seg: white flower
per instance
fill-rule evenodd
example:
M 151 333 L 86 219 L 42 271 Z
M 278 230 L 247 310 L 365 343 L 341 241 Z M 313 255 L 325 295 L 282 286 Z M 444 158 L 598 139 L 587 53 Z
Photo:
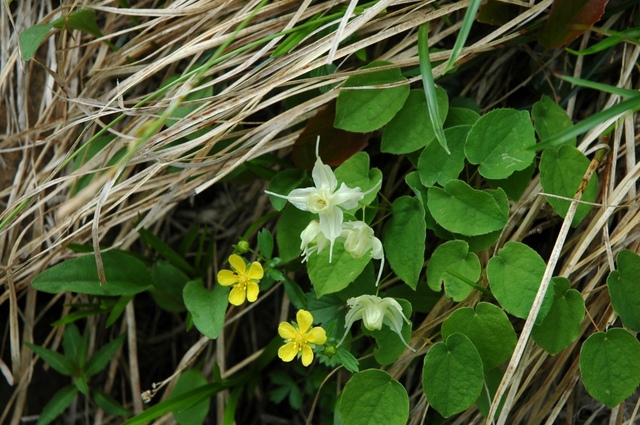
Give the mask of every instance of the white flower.
M 343 222 L 341 236 L 345 238 L 344 246 L 346 251 L 350 253 L 355 258 L 360 258 L 370 252 L 373 259 L 382 259 L 384 256 L 381 241 L 375 236 L 372 228 L 362 221 Z
M 312 220 L 302 232 L 300 236 L 301 238 L 301 243 L 300 248 L 302 249 L 303 261 L 301 262 L 306 262 L 311 254 L 316 252 L 319 254 L 322 252 L 329 242 L 329 241 L 320 230 L 320 222 L 317 220 Z
M 402 334 L 403 321 L 410 324 L 410 322 L 405 316 L 399 303 L 394 299 L 390 297 L 382 298 L 372 295 L 362 295 L 358 297 L 348 299 L 347 303 L 350 309 L 345 318 L 345 337 L 348 332 L 355 321 L 362 319 L 363 324 L 368 330 L 372 331 L 381 329 L 384 323 L 394 332 L 399 335 L 405 346 L 415 351 L 405 340 Z

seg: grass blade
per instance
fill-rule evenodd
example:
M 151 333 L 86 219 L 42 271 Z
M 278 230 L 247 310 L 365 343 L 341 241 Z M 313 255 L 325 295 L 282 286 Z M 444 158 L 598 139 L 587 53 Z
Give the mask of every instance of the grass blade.
M 478 10 L 482 1 L 483 0 L 471 0 L 465 16 L 457 38 L 448 61 L 447 62 L 443 74 L 445 74 L 453 67 L 461 52 L 464 46 L 470 32 Z

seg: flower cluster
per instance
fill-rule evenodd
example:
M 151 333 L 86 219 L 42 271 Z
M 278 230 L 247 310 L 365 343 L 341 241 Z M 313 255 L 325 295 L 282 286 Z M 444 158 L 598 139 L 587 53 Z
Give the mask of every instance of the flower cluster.
M 256 302 L 259 292 L 259 281 L 264 277 L 264 271 L 262 266 L 259 262 L 255 261 L 250 265 L 248 269 L 244 259 L 236 254 L 232 254 L 228 259 L 231 266 L 232 270 L 222 269 L 217 275 L 217 279 L 220 285 L 233 287 L 229 294 L 229 302 L 234 305 L 238 306 L 244 303 L 245 299 L 249 302 Z
M 327 340 L 326 331 L 321 327 L 312 327 L 313 319 L 312 314 L 305 310 L 298 310 L 296 317 L 297 321 L 292 324 L 285 322 L 280 323 L 278 330 L 279 335 L 285 340 L 285 344 L 279 348 L 278 353 L 279 358 L 286 362 L 290 362 L 297 357 L 301 357 L 303 366 L 309 366 L 314 358 L 313 349 L 316 345 L 323 345 Z

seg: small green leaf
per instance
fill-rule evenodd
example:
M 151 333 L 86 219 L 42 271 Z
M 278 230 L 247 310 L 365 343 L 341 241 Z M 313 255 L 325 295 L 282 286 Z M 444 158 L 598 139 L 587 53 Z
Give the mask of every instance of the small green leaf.
M 209 412 L 210 401 L 206 399 L 194 404 L 190 403 L 186 403 L 182 406 L 174 410 L 173 415 L 177 422 L 181 425 L 202 425 Z M 188 391 L 202 387 L 206 385 L 207 381 L 197 369 L 189 369 L 181 374 L 171 394 L 170 398 L 172 398 L 188 392 Z
M 24 342 L 33 352 L 39 356 L 56 371 L 64 375 L 73 376 L 75 371 L 72 360 L 54 351 L 32 344 L 28 342 Z
M 476 348 L 483 362 L 485 371 L 496 368 L 511 357 L 517 342 L 517 338 L 513 327 L 503 310 L 492 304 L 482 302 L 477 305 L 475 310 L 468 306 L 455 311 L 443 322 L 441 333 L 444 340 L 454 333 L 461 333 L 468 337 Z
M 363 199 L 360 203 L 368 206 L 376 197 L 381 186 L 382 176 L 382 172 L 377 168 L 369 169 L 370 165 L 370 159 L 368 154 L 364 152 L 360 152 L 353 155 L 339 166 L 335 170 L 335 175 L 338 181 L 339 186 L 344 183 L 351 188 L 359 187 L 362 192 L 370 191 Z
M 29 61 L 35 54 L 38 48 L 44 40 L 53 26 L 52 24 L 40 24 L 28 28 L 19 34 L 19 41 L 22 58 L 25 61 Z
M 183 312 L 185 308 L 182 295 L 184 286 L 190 280 L 188 276 L 175 266 L 169 263 L 158 261 L 152 265 L 151 275 L 153 279 L 154 287 L 150 292 L 158 306 L 167 311 L 172 312 Z
M 114 416 L 127 416 L 131 415 L 131 412 L 123 407 L 121 404 L 108 394 L 98 390 L 93 389 L 92 392 L 92 399 L 106 414 Z
M 584 385 L 588 392 L 597 400 L 612 408 L 619 404 L 634 393 L 640 383 L 640 343 L 635 336 L 621 328 L 614 328 L 606 332 L 598 332 L 593 334 L 584 342 L 580 354 L 580 369 Z
M 510 176 L 513 172 L 526 169 L 534 160 L 536 154 L 528 148 L 535 146 L 536 140 L 533 126 L 528 112 L 511 109 L 495 109 L 480 118 L 472 128 L 468 135 L 465 150 L 466 156 L 470 163 L 479 165 L 478 171 L 483 176 L 489 179 L 502 179 Z
M 52 422 L 70 406 L 78 393 L 78 390 L 73 386 L 67 386 L 58 391 L 44 407 L 37 421 L 37 425 L 46 425 Z
M 294 306 L 298 309 L 308 309 L 304 291 L 302 289 L 296 282 L 285 276 L 283 283 L 286 292 L 289 299 Z
M 449 231 L 468 236 L 474 236 L 486 234 L 503 228 L 506 224 L 508 216 L 508 200 L 506 206 L 501 200 L 500 204 L 494 196 L 486 191 L 476 190 L 463 181 L 459 180 L 450 180 L 443 189 L 433 187 L 429 188 L 427 205 L 430 212 L 439 225 Z M 506 201 L 506 194 L 503 199 Z
M 437 343 L 430 348 L 424 360 L 423 375 L 423 389 L 430 405 L 437 411 L 446 418 L 465 410 L 477 400 L 481 392 L 483 384 L 483 363 L 478 351 L 468 337 L 460 333 L 453 333 L 443 342 Z
M 64 16 L 53 21 L 52 25 L 56 28 L 62 29 L 65 25 L 68 29 L 84 31 L 97 37 L 101 37 L 102 34 L 96 22 L 95 13 L 94 9 L 77 9 L 67 16 Z
M 307 175 L 304 171 L 295 169 L 288 169 L 280 172 L 271 179 L 268 189 L 271 192 L 286 196 L 294 189 L 299 187 L 306 179 Z M 286 199 L 277 197 L 269 194 L 269 198 L 274 208 L 278 211 L 282 211 L 287 203 Z
M 342 423 L 350 425 L 369 425 L 374 424 L 397 425 L 405 425 L 409 417 L 409 398 L 405 389 L 400 383 L 392 378 L 387 372 L 376 369 L 370 369 L 358 373 L 352 376 L 345 386 L 340 398 L 339 407 Z
M 332 263 L 329 262 L 330 250 L 327 248 L 319 254 L 314 254 L 309 257 L 308 264 L 308 270 L 309 278 L 314 287 L 316 296 L 319 298 L 324 295 L 340 291 L 345 288 L 360 275 L 371 258 L 369 253 L 360 258 L 353 258 L 350 253 L 345 250 L 343 243 L 337 242 L 333 247 Z
M 276 232 L 276 240 L 279 252 L 279 256 L 283 262 L 288 262 L 298 257 L 302 251 L 300 247 L 301 242 L 300 235 L 301 233 L 315 216 L 308 212 L 300 210 L 288 203 L 282 211 L 278 224 Z
M 445 295 L 457 302 L 464 300 L 475 288 L 471 285 L 476 283 L 480 277 L 481 269 L 480 261 L 475 253 L 469 252 L 469 246 L 467 242 L 459 240 L 445 242 L 436 248 L 432 255 L 427 267 L 426 275 L 429 286 L 432 290 L 440 292 L 444 283 Z
M 540 163 L 540 183 L 545 193 L 572 199 L 575 195 L 582 182 L 584 175 L 590 164 L 589 159 L 575 147 L 568 145 L 555 149 L 548 149 L 543 152 Z M 547 201 L 561 217 L 565 217 L 571 203 L 569 200 L 560 199 L 555 197 L 547 196 Z M 594 202 L 596 198 L 598 189 L 598 176 L 594 174 L 583 193 L 582 201 Z M 586 204 L 579 204 L 571 225 L 575 228 L 588 214 L 593 206 Z
M 336 357 L 342 366 L 348 371 L 355 374 L 359 372 L 359 363 L 357 359 L 351 354 L 351 352 L 341 347 L 337 347 Z
M 412 152 L 429 145 L 435 138 L 435 131 L 429 117 L 429 110 L 423 90 L 411 90 L 402 108 L 385 127 L 383 132 L 380 150 L 383 152 L 397 154 L 404 154 Z M 436 90 L 437 102 L 440 113 L 442 117 L 446 117 L 448 108 L 448 100 L 447 93 L 439 86 Z M 442 151 L 446 153 L 441 146 Z
M 622 250 L 617 257 L 617 270 L 613 270 L 609 275 L 607 281 L 609 291 L 611 298 L 611 303 L 615 311 L 621 318 L 625 326 L 635 331 L 640 331 L 640 297 L 640 256 L 629 250 Z
M 123 333 L 116 338 L 105 345 L 90 358 L 84 371 L 85 375 L 89 377 L 94 375 L 103 370 L 112 359 L 122 344 L 127 334 Z
M 341 129 L 354 132 L 364 133 L 376 130 L 387 124 L 401 108 L 408 96 L 410 89 L 408 84 L 402 84 L 394 87 L 378 88 L 364 88 L 374 86 L 408 82 L 401 74 L 400 68 L 375 71 L 349 77 L 343 86 L 338 96 L 336 108 L 335 127 Z M 370 69 L 391 64 L 388 62 L 377 61 L 359 69 Z
M 44 271 L 33 280 L 32 285 L 35 289 L 49 293 L 58 293 L 66 291 L 102 296 L 113 296 L 132 295 L 149 289 L 152 281 L 151 277 L 144 263 L 135 257 L 122 251 L 113 250 L 102 253 L 102 256 L 107 283 L 102 286 L 99 280 L 95 257 L 93 254 L 81 256 L 70 260 L 65 261 Z
M 444 130 L 450 152 L 448 154 L 439 144 L 433 143 L 427 145 L 420 155 L 418 162 L 418 170 L 421 181 L 425 186 L 431 186 L 437 183 L 443 186 L 451 180 L 457 179 L 465 164 L 465 157 L 464 148 L 467 136 L 471 126 L 456 126 Z
M 579 291 L 570 288 L 570 283 L 568 279 L 556 276 L 553 280 L 555 297 L 550 310 L 547 314 L 542 322 L 534 326 L 532 336 L 535 342 L 552 355 L 556 355 L 579 337 L 581 333 L 581 324 L 585 314 L 584 307 L 584 301 Z
M 211 339 L 216 339 L 222 331 L 227 305 L 229 288 L 216 284 L 211 292 L 203 287 L 201 281 L 189 281 L 184 288 L 183 293 L 184 302 L 193 319 L 194 324 L 201 333 Z
M 87 341 L 81 336 L 77 327 L 73 324 L 72 324 L 65 327 L 63 338 L 63 346 L 64 356 L 80 367 L 84 365 L 86 351 L 87 345 Z
M 487 277 L 491 286 L 492 293 L 505 310 L 516 317 L 527 318 L 541 282 L 546 266 L 544 261 L 537 252 L 525 244 L 518 242 L 508 242 L 498 251 L 498 255 L 490 259 L 487 266 Z M 540 323 L 549 311 L 553 302 L 554 295 L 553 288 L 549 287 L 545 295 L 543 303 L 535 322 Z
M 262 255 L 264 255 L 267 259 L 271 259 L 272 255 L 273 255 L 274 241 L 273 237 L 269 230 L 264 228 L 257 234 L 258 246 L 260 251 Z
M 391 207 L 391 217 L 384 226 L 382 239 L 386 257 L 391 267 L 398 277 L 413 289 L 417 286 L 419 276 L 423 267 L 424 259 L 426 232 L 425 213 L 422 204 L 418 198 L 406 196 L 396 198 Z
M 532 117 L 534 121 L 534 126 L 535 130 L 538 135 L 540 140 L 545 140 L 554 136 L 562 131 L 573 127 L 573 122 L 564 109 L 561 107 L 549 97 L 544 95 L 541 100 L 535 103 L 532 108 Z M 576 146 L 576 139 L 575 137 L 568 142 L 573 146 Z

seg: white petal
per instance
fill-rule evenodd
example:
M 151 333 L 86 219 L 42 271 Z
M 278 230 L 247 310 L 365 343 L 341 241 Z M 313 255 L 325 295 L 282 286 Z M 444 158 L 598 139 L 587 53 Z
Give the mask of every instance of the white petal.
M 333 172 L 329 166 L 322 163 L 322 162 L 318 156 L 312 171 L 312 177 L 315 185 L 318 189 L 322 188 L 326 188 L 333 192 L 337 186 L 337 180 Z
M 359 187 L 354 188 L 350 188 L 343 182 L 340 187 L 332 196 L 332 203 L 345 209 L 349 210 L 357 208 L 358 202 L 362 200 L 364 196 Z
M 288 196 L 284 197 L 297 208 L 304 211 L 308 211 L 307 202 L 310 196 L 317 192 L 317 189 L 313 187 L 307 188 L 301 188 L 295 189 L 290 192 Z

